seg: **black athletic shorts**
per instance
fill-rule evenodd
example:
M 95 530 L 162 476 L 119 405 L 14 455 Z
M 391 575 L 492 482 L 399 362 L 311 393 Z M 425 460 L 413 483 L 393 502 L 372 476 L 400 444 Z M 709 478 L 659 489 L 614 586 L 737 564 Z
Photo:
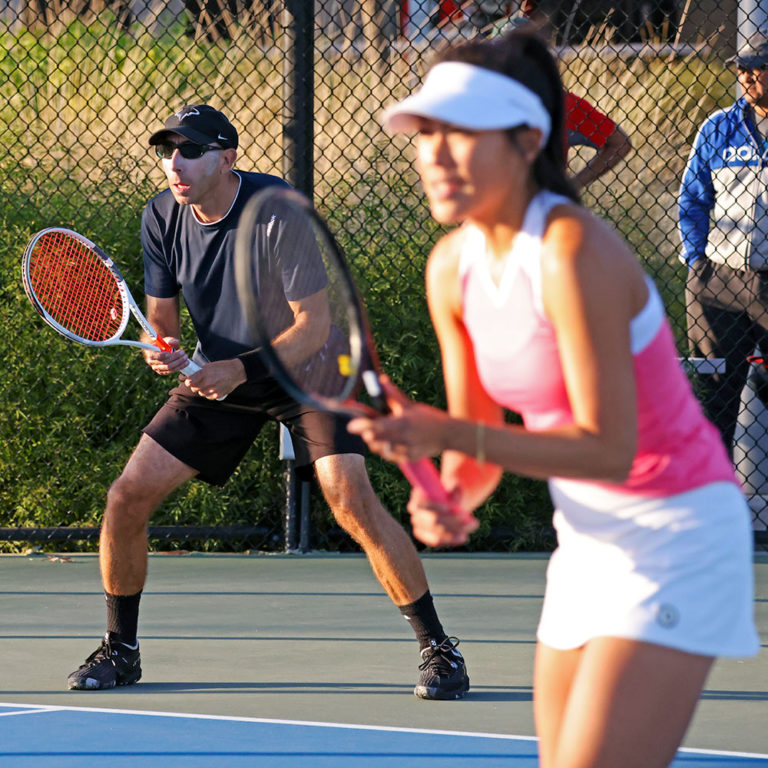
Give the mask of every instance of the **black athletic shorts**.
M 254 388 L 247 384 L 239 387 L 223 402 L 208 400 L 192 393 L 183 383 L 171 390 L 169 398 L 143 431 L 176 458 L 198 471 L 198 478 L 213 485 L 223 485 L 233 473 L 266 422 L 273 419 L 286 425 L 291 434 L 297 469 L 306 468 L 323 456 L 351 453 L 366 455 L 368 450 L 361 438 L 346 431 L 347 417 L 314 409 L 298 402 L 283 391 L 276 382 L 268 386 L 260 385 L 254 398 Z

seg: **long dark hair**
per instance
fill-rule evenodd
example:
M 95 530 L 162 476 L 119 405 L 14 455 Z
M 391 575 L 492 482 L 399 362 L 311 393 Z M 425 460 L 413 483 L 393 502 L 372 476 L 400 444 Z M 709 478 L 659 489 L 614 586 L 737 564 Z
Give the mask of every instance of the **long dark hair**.
M 578 193 L 566 174 L 565 119 L 565 93 L 556 62 L 544 41 L 534 32 L 518 29 L 496 39 L 475 39 L 450 45 L 436 53 L 430 66 L 446 61 L 456 61 L 476 65 L 505 75 L 517 81 L 539 96 L 551 118 L 551 130 L 547 142 L 535 160 L 532 170 L 534 179 L 539 187 L 565 196 L 575 202 L 580 202 Z M 516 129 L 510 129 L 510 139 L 514 142 Z

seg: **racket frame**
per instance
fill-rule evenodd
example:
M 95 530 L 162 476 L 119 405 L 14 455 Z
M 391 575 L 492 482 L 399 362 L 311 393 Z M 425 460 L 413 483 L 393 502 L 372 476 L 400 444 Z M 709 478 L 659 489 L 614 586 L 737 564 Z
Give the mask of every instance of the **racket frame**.
M 48 325 L 64 337 L 81 345 L 96 347 L 119 345 L 168 352 L 173 351 L 169 344 L 158 334 L 143 314 L 132 296 L 125 280 L 117 267 L 108 255 L 88 238 L 73 230 L 61 227 L 48 227 L 36 233 L 26 246 L 22 260 L 22 279 L 25 292 L 36 311 Z M 122 301 L 122 315 L 118 329 L 112 336 L 104 340 L 88 339 L 73 332 L 54 319 L 40 301 L 35 292 L 30 269 L 33 251 L 42 237 L 52 233 L 58 233 L 74 239 L 87 248 L 102 262 L 112 276 Z M 146 334 L 154 340 L 154 344 L 122 338 L 131 313 Z M 200 369 L 199 365 L 190 360 L 188 365 L 181 372 L 189 377 Z
M 250 198 L 242 212 L 235 247 L 235 269 L 238 297 L 243 305 L 251 329 L 261 342 L 260 351 L 273 373 L 287 393 L 295 399 L 320 409 L 352 415 L 370 414 L 371 410 L 354 400 L 352 396 L 361 381 L 372 401 L 376 412 L 388 412 L 378 379 L 378 359 L 371 332 L 361 298 L 341 249 L 333 234 L 307 198 L 295 189 L 269 187 Z M 251 255 L 248 239 L 256 222 L 256 214 L 263 202 L 274 198 L 283 199 L 300 207 L 327 240 L 335 252 L 335 260 L 344 278 L 350 299 L 347 309 L 349 329 L 350 358 L 354 365 L 353 374 L 349 376 L 343 393 L 337 397 L 328 397 L 318 393 L 308 391 L 300 387 L 271 345 L 271 336 L 262 313 L 258 310 L 256 297 L 251 278 Z M 371 365 L 363 366 L 366 351 Z
M 260 350 L 284 390 L 297 400 L 321 409 L 353 416 L 364 415 L 374 418 L 391 412 L 383 393 L 379 378 L 379 358 L 363 302 L 343 252 L 332 232 L 306 196 L 293 189 L 270 187 L 254 195 L 247 203 L 241 216 L 235 248 L 235 269 L 238 298 L 243 304 L 251 329 L 261 340 Z M 327 397 L 307 391 L 299 386 L 272 346 L 268 330 L 258 308 L 252 277 L 251 233 L 256 220 L 256 213 L 263 202 L 274 198 L 282 198 L 300 206 L 335 251 L 334 256 L 347 285 L 350 302 L 348 309 L 350 346 L 353 360 L 357 363 L 354 376 L 349 376 L 348 396 L 343 399 Z M 438 470 L 430 459 L 425 458 L 411 462 L 398 462 L 398 466 L 412 486 L 421 488 L 432 501 L 451 506 L 453 502 L 441 482 Z M 373 408 L 356 401 L 351 396 L 361 382 L 372 402 Z M 464 516 L 464 512 L 455 507 L 457 515 Z

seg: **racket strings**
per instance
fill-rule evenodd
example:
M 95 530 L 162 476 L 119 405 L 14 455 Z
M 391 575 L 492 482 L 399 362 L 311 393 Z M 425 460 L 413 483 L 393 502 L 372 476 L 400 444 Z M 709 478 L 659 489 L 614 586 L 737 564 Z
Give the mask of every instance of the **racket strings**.
M 285 225 L 280 231 L 279 248 L 285 253 L 300 254 L 300 265 L 292 285 L 304 294 L 319 293 L 322 297 L 327 332 L 322 346 L 297 365 L 284 362 L 292 378 L 302 390 L 315 396 L 341 401 L 347 399 L 358 376 L 359 362 L 352 338 L 353 330 L 350 326 L 351 285 L 341 266 L 341 258 L 335 247 L 313 217 L 297 206 L 286 205 L 278 212 Z
M 102 259 L 83 243 L 68 234 L 54 231 L 44 234 L 35 245 L 30 257 L 29 270 L 31 284 L 40 304 L 55 321 L 72 333 L 91 341 L 107 341 L 120 331 L 123 315 L 123 300 L 114 276 Z

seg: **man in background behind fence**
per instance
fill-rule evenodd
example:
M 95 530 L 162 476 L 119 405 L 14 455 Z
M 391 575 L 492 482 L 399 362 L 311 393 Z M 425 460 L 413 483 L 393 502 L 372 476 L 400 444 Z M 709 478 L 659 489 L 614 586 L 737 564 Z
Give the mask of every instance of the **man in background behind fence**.
M 768 37 L 763 33 L 754 34 L 728 62 L 735 65 L 742 96 L 732 105 L 711 115 L 699 129 L 686 167 L 679 199 L 679 220 L 682 243 L 681 259 L 689 266 L 686 290 L 689 340 L 696 356 L 725 359 L 725 373 L 700 375 L 701 392 L 707 413 L 719 428 L 727 447 L 731 452 L 741 399 L 749 368 L 748 357 L 758 348 L 768 355 L 768 86 Z

